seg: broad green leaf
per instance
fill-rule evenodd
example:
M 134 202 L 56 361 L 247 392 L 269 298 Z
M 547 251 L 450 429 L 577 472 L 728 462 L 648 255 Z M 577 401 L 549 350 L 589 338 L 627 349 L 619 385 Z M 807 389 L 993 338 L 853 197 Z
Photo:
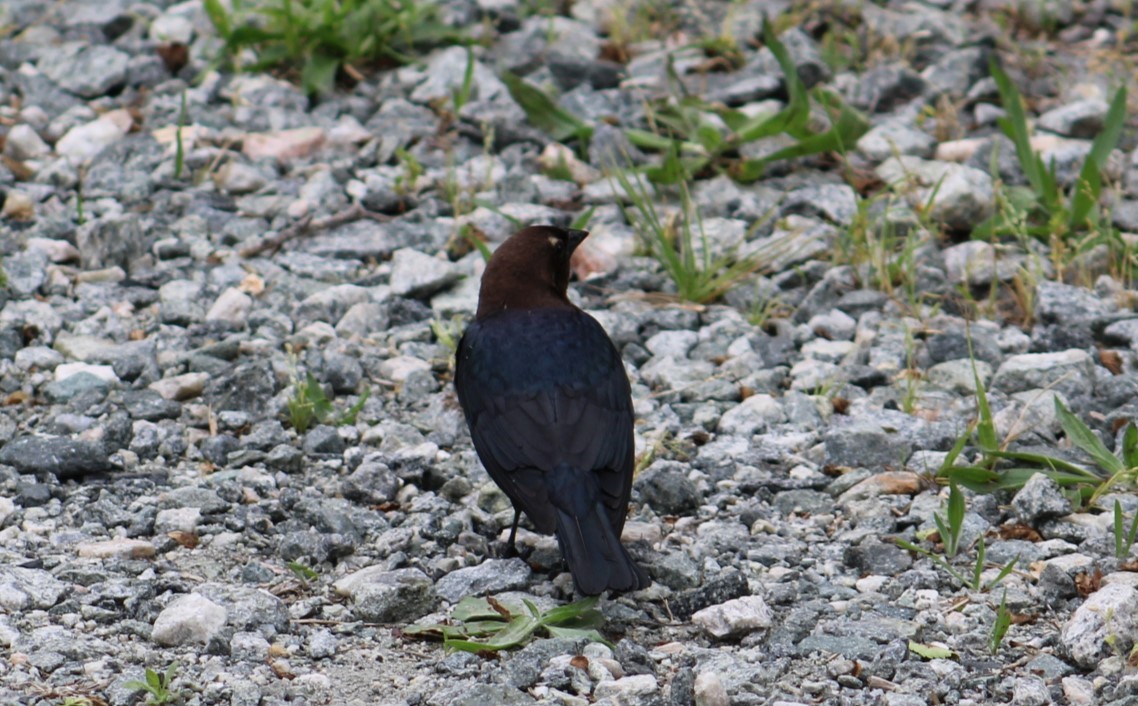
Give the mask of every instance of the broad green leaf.
M 306 94 L 311 95 L 331 93 L 335 87 L 335 77 L 340 64 L 339 59 L 323 53 L 315 53 L 305 62 L 301 76 L 301 85 Z
M 261 43 L 278 41 L 283 38 L 279 33 L 270 31 L 263 28 L 251 25 L 243 25 L 236 28 L 226 36 L 227 45 L 232 49 L 254 46 Z M 283 46 L 279 50 L 284 51 Z
M 552 637 L 560 637 L 572 639 L 586 639 L 604 644 L 610 647 L 614 646 L 602 635 L 597 630 L 589 628 L 581 628 L 561 627 L 553 625 L 546 625 L 545 628 Z
M 231 29 L 228 13 L 220 0 L 203 0 L 203 5 L 208 18 L 220 37 L 228 41 Z
M 1059 418 L 1060 423 L 1069 441 L 1090 456 L 1100 467 L 1111 475 L 1124 471 L 1126 467 L 1120 459 L 1109 451 L 1094 432 L 1065 406 L 1057 395 L 1054 399 L 1056 412 Z
M 956 655 L 952 650 L 946 647 L 927 645 L 910 640 L 908 644 L 909 650 L 920 657 L 927 660 L 938 659 L 948 659 Z
M 455 620 L 465 623 L 475 620 L 495 619 L 504 621 L 505 617 L 497 610 L 483 597 L 468 596 L 460 600 L 452 610 L 451 617 Z
M 1129 422 L 1123 435 L 1122 446 L 1122 457 L 1126 466 L 1130 469 L 1138 469 L 1138 429 L 1133 422 Z
M 1046 471 L 1054 478 L 1071 478 L 1070 482 L 1085 482 L 1098 483 L 1103 480 L 1101 476 L 1083 467 L 1060 458 L 1032 452 L 1014 451 L 987 451 L 986 455 L 992 457 L 1042 465 L 1043 469 L 1022 469 L 1026 472 L 1031 473 L 1042 471 Z M 1001 469 L 1001 475 L 1007 475 L 1010 471 L 1006 469 Z
M 513 98 L 523 109 L 531 123 L 548 134 L 557 141 L 563 141 L 573 138 L 577 138 L 585 142 L 591 137 L 592 129 L 583 120 L 562 108 L 549 95 L 511 72 L 504 72 L 501 77 Z
M 975 466 L 952 466 L 947 468 L 943 468 L 938 474 L 939 477 L 949 480 L 976 492 L 990 492 L 995 489 L 995 485 L 1000 479 L 1000 473 L 986 468 Z
M 543 623 L 547 625 L 558 624 L 579 619 L 583 616 L 592 615 L 602 615 L 594 609 L 598 601 L 597 597 L 590 597 L 572 603 L 550 609 L 544 614 Z

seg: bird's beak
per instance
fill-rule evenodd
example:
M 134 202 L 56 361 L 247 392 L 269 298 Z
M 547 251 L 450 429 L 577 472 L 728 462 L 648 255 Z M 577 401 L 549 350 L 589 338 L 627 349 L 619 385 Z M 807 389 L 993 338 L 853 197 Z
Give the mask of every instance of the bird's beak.
M 579 244 L 589 235 L 589 232 L 584 230 L 567 230 L 566 240 L 569 246 L 569 251 L 571 252 L 576 249 Z

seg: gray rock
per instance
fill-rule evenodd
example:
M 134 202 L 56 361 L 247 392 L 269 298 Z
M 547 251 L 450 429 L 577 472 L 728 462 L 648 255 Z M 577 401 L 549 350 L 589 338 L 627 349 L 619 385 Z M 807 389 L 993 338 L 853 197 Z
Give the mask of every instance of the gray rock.
M 876 540 L 865 540 L 860 544 L 847 549 L 844 556 L 845 563 L 856 568 L 864 575 L 869 574 L 881 576 L 897 576 L 912 567 L 912 558 L 909 553 L 891 542 L 887 543 Z
M 46 610 L 55 606 L 68 590 L 67 585 L 55 578 L 49 571 L 11 566 L 0 566 L 0 606 L 10 613 L 17 613 L 29 610 Z
M 220 497 L 216 491 L 206 487 L 186 485 L 174 488 L 160 495 L 158 501 L 159 509 L 178 508 L 196 508 L 204 515 L 223 513 L 230 509 L 229 503 Z
M 1011 505 L 1017 517 L 1023 522 L 1030 525 L 1039 520 L 1065 515 L 1071 512 L 1071 504 L 1057 483 L 1050 477 L 1042 473 L 1036 473 L 1030 477 L 1023 487 L 1013 497 Z
M 160 613 L 155 621 L 151 635 L 153 641 L 164 646 L 175 646 L 191 644 L 207 644 L 218 635 L 226 623 L 227 615 L 225 608 L 196 593 L 178 597 Z
M 231 638 L 229 644 L 231 657 L 236 660 L 256 662 L 262 662 L 268 658 L 270 646 L 267 640 L 258 633 L 248 632 L 237 632 Z
M 445 600 L 451 603 L 457 603 L 462 597 L 483 595 L 526 588 L 532 572 L 528 564 L 518 558 L 509 559 L 489 559 L 476 566 L 468 567 L 453 571 L 440 578 L 435 585 L 435 592 Z
M 770 628 L 773 622 L 773 614 L 761 596 L 745 596 L 697 611 L 691 617 L 691 622 L 712 636 L 719 639 L 742 636 L 756 631 Z
M 857 149 L 871 161 L 882 162 L 894 156 L 908 155 L 926 159 L 933 157 L 937 141 L 930 135 L 912 126 L 906 121 L 885 121 L 875 126 L 858 140 Z
M 1126 654 L 1134 644 L 1138 644 L 1138 589 L 1129 585 L 1119 583 L 1104 586 L 1089 596 L 1064 625 L 1060 635 L 1061 644 L 1073 661 L 1083 668 L 1092 669 L 1098 665 L 1101 659 L 1110 655 L 1116 648 Z
M 399 488 L 399 480 L 395 473 L 386 465 L 374 460 L 366 460 L 341 483 L 341 491 L 346 498 L 359 502 L 377 505 L 394 500 L 396 493 Z
M 155 236 L 147 233 L 138 217 L 132 214 L 120 216 L 110 216 L 89 221 L 78 228 L 76 235 L 76 244 L 80 253 L 81 264 L 84 269 L 92 270 L 115 266 L 119 266 L 129 270 L 131 264 L 149 250 Z
M 181 326 L 187 326 L 204 320 L 205 314 L 205 306 L 202 300 L 204 289 L 202 283 L 188 280 L 174 280 L 163 285 L 159 290 L 160 316 L 163 323 Z
M 879 469 L 884 467 L 903 468 L 905 463 L 913 449 L 913 445 L 905 436 L 894 431 L 887 430 L 880 425 L 868 420 L 862 420 L 840 425 L 832 425 L 823 435 L 826 462 L 831 465 L 860 468 Z
M 701 500 L 695 485 L 688 477 L 688 471 L 686 466 L 677 462 L 660 460 L 654 462 L 646 469 L 637 475 L 634 485 L 641 499 L 659 513 L 669 515 L 680 515 L 696 508 Z
M 199 586 L 198 592 L 227 611 L 227 624 L 238 630 L 256 631 L 269 636 L 275 633 L 288 631 L 289 615 L 287 606 L 281 599 L 263 589 L 240 586 L 210 583 Z
M 444 259 L 435 258 L 410 248 L 405 248 L 394 251 L 392 262 L 391 287 L 393 295 L 419 298 L 427 298 L 458 280 L 461 276 L 455 265 Z
M 1053 389 L 1072 399 L 1094 392 L 1093 362 L 1089 354 L 1082 350 L 1068 350 L 1060 352 L 1018 355 L 1009 357 L 998 369 L 992 381 L 992 387 L 1007 393 L 1019 392 L 1040 388 Z
M 0 463 L 13 466 L 22 473 L 51 473 L 61 479 L 81 477 L 85 475 L 110 471 L 111 465 L 102 444 L 90 441 L 48 436 L 24 436 L 9 442 L 0 449 Z
M 107 380 L 89 372 L 79 372 L 62 379 L 50 383 L 43 388 L 44 395 L 51 402 L 57 404 L 67 403 L 76 398 L 102 400 L 110 390 L 111 385 Z
M 890 157 L 875 170 L 882 180 L 900 189 L 913 208 L 924 208 L 931 202 L 929 216 L 951 229 L 968 231 L 990 216 L 994 208 L 994 193 L 991 177 L 983 171 L 958 164 L 925 160 L 910 156 Z
M 39 69 L 49 78 L 65 90 L 85 98 L 94 98 L 105 95 L 111 89 L 124 84 L 128 74 L 130 56 L 110 46 L 97 44 L 92 45 L 80 42 L 73 42 L 45 55 L 39 62 Z
M 746 436 L 764 432 L 771 426 L 785 421 L 785 415 L 781 405 L 772 396 L 764 394 L 755 394 L 748 397 L 741 403 L 733 407 L 721 416 L 717 426 L 717 431 L 723 434 L 742 435 Z
M 334 656 L 336 653 L 339 641 L 329 630 L 321 629 L 313 632 L 308 638 L 306 644 L 306 652 L 309 657 L 313 659 L 322 659 Z
M 422 616 L 433 609 L 439 601 L 430 578 L 417 569 L 408 568 L 391 571 L 381 566 L 372 566 L 356 572 L 336 582 L 334 586 L 337 593 L 350 599 L 352 613 L 359 619 L 375 622 L 407 622 Z
M 328 454 L 337 455 L 342 454 L 345 448 L 345 444 L 336 427 L 325 425 L 316 425 L 304 435 L 303 448 L 304 452 L 310 454 Z
M 1105 101 L 1094 99 L 1086 99 L 1067 104 L 1043 113 L 1036 122 L 1038 127 L 1067 137 L 1089 139 L 1094 139 L 1103 129 L 1109 106 Z

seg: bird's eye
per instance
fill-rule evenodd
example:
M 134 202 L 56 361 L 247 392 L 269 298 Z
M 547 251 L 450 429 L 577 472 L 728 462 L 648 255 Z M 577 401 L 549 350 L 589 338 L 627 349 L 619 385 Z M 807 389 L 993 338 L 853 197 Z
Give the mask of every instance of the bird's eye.
M 561 245 L 561 239 L 555 236 L 549 236 L 547 239 L 552 247 L 557 248 Z

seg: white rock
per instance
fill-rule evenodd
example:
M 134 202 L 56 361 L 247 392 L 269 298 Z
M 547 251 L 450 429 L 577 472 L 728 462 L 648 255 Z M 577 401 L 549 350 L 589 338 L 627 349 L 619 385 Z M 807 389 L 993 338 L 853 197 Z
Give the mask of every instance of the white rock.
M 1078 608 L 1061 630 L 1061 642 L 1069 655 L 1079 666 L 1093 670 L 1100 660 L 1112 654 L 1111 642 L 1125 649 L 1138 643 L 1138 589 L 1128 585 L 1112 584 L 1103 587 L 1089 596 L 1083 605 Z
M 608 698 L 617 703 L 622 703 L 626 700 L 634 699 L 638 696 L 657 694 L 658 685 L 654 676 L 647 674 L 628 676 L 616 680 L 600 682 L 596 685 L 593 696 L 598 700 Z
M 180 401 L 199 396 L 203 390 L 210 377 L 208 373 L 198 372 L 192 372 L 159 380 L 150 384 L 149 388 L 159 393 L 164 399 Z
M 206 313 L 206 321 L 224 321 L 243 326 L 254 302 L 250 296 L 236 288 L 231 287 L 223 292 Z
M 152 629 L 151 639 L 160 645 L 173 646 L 197 643 L 205 644 L 223 628 L 227 619 L 227 610 L 199 594 L 191 593 L 176 599 L 159 614 Z
M 431 366 L 427 361 L 408 356 L 398 356 L 389 359 L 380 364 L 379 373 L 384 379 L 399 383 L 405 381 L 407 377 L 413 373 L 423 371 L 429 371 Z
M 446 260 L 430 256 L 411 248 L 402 248 L 393 252 L 390 284 L 392 293 L 399 296 L 426 297 L 445 288 L 457 280 L 461 276 L 454 264 Z
M 749 435 L 765 431 L 769 425 L 781 423 L 786 419 L 781 406 L 777 400 L 770 395 L 760 393 L 751 395 L 741 403 L 728 410 L 720 419 L 717 426 L 717 431 L 724 434 L 741 435 Z
M 24 124 L 20 124 L 15 126 L 8 132 L 3 151 L 5 155 L 19 161 L 23 161 L 40 158 L 48 155 L 51 150 L 50 146 L 45 142 L 31 126 Z
M 87 373 L 107 382 L 113 384 L 117 384 L 121 381 L 114 372 L 113 367 L 109 365 L 96 365 L 79 362 L 63 363 L 55 368 L 54 373 L 56 381 L 62 381 L 76 374 L 83 373 Z
M 185 507 L 181 508 L 170 508 L 158 511 L 155 520 L 155 535 L 165 534 L 174 531 L 178 531 L 192 534 L 196 532 L 198 523 L 201 516 L 201 509 L 194 507 Z
M 29 250 L 37 250 L 47 255 L 48 259 L 55 263 L 63 263 L 77 261 L 80 256 L 78 249 L 67 241 L 48 238 L 33 237 L 28 239 L 26 245 Z
M 109 540 L 81 543 L 77 545 L 76 549 L 78 556 L 88 558 L 122 558 L 133 559 L 150 558 L 155 555 L 155 547 L 149 542 L 144 540 L 121 538 L 114 538 Z
M 60 138 L 55 147 L 58 154 L 67 158 L 75 165 L 81 164 L 93 157 L 105 147 L 116 142 L 128 134 L 132 124 L 132 118 L 126 110 L 112 110 L 91 122 L 72 128 Z
M 746 596 L 703 609 L 692 615 L 692 622 L 714 637 L 721 638 L 732 636 L 738 637 L 757 630 L 764 630 L 770 627 L 773 621 L 773 615 L 761 596 Z
M 730 706 L 730 700 L 725 687 L 717 674 L 708 670 L 697 674 L 694 684 L 694 700 L 696 706 Z

